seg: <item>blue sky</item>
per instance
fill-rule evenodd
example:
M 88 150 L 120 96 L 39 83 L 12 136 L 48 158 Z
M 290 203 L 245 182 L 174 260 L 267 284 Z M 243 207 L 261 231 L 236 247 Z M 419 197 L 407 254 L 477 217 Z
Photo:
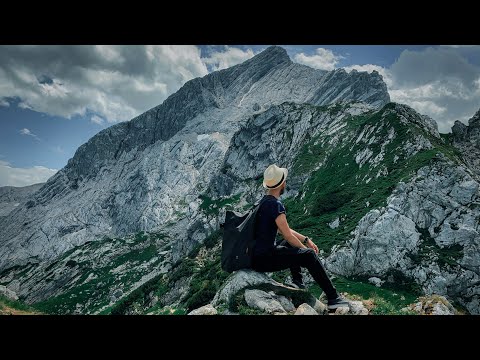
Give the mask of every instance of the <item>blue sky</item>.
M 126 121 L 160 103 L 188 80 L 244 61 L 265 49 L 269 45 L 193 46 L 86 46 L 0 46 L 0 185 L 23 186 L 44 181 L 67 163 L 78 147 L 99 131 L 120 121 Z M 480 107 L 480 46 L 427 46 L 311 45 L 279 45 L 285 48 L 293 61 L 316 68 L 330 70 L 341 67 L 347 70 L 371 71 L 376 69 L 385 79 L 392 101 L 408 104 L 421 113 L 429 115 L 437 121 L 440 132 L 448 132 L 457 118 L 465 123 Z

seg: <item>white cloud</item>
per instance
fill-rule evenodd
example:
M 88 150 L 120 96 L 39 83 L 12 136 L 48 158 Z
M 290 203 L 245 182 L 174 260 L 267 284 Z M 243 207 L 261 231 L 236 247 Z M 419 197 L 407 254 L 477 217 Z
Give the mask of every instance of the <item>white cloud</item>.
M 93 115 L 90 120 L 92 120 L 90 121 L 96 124 L 102 125 L 104 124 L 104 120 L 100 117 L 96 115 Z
M 202 61 L 207 65 L 211 65 L 213 70 L 214 71 L 221 70 L 235 65 L 243 62 L 253 57 L 255 54 L 252 49 L 243 50 L 239 48 L 233 47 L 225 46 L 223 51 L 215 52 L 211 53 L 209 57 L 202 58 Z
M 39 141 L 40 141 L 40 138 L 30 130 L 27 128 L 23 128 L 18 132 L 22 135 L 25 135 L 30 136 L 34 138 Z
M 60 46 L 2 46 L 0 53 L 0 99 L 7 97 L 20 97 L 19 106 L 47 114 L 69 118 L 76 115 L 85 115 L 89 109 L 108 122 L 114 122 L 128 120 L 159 104 L 169 95 L 177 90 L 187 81 L 195 77 L 207 75 L 208 71 L 200 56 L 200 51 L 196 46 L 152 45 L 145 46 L 135 45 L 64 45 Z M 0 105 L 5 106 L 3 99 Z
M 28 168 L 18 168 L 12 167 L 7 161 L 0 160 L 0 186 L 25 186 L 47 181 L 50 177 L 54 175 L 58 170 L 54 169 L 50 169 L 46 167 L 42 166 L 35 166 Z
M 437 48 L 428 48 L 421 51 L 404 50 L 394 64 L 389 69 L 373 64 L 349 66 L 345 68 L 348 72 L 353 69 L 370 72 L 376 69 L 382 76 L 386 84 L 392 101 L 409 105 L 420 113 L 428 115 L 437 121 L 439 131 L 445 133 L 450 131 L 456 119 L 466 122 L 480 107 L 480 68 L 470 63 L 460 51 L 464 46 L 444 46 Z
M 294 56 L 294 60 L 295 62 L 309 66 L 313 68 L 324 70 L 331 70 L 335 69 L 336 65 L 343 56 L 338 55 L 334 54 L 331 50 L 322 48 L 317 48 L 314 55 L 307 55 L 303 53 L 299 53 Z
M 4 99 L 1 99 L 0 97 L 0 106 L 4 107 L 8 107 L 10 105 L 8 101 Z

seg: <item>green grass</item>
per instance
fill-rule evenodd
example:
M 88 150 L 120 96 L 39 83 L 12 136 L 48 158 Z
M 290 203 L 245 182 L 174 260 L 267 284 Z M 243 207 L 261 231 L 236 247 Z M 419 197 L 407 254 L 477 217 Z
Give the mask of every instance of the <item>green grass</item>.
M 110 303 L 111 292 L 120 287 L 124 292 L 128 292 L 132 284 L 140 280 L 144 273 L 134 269 L 139 265 L 150 261 L 158 255 L 158 250 L 153 240 L 162 239 L 162 235 L 154 234 L 154 236 L 142 232 L 135 235 L 133 244 L 128 244 L 126 239 L 112 239 L 106 238 L 100 241 L 87 243 L 71 250 L 51 267 L 64 265 L 73 268 L 78 267 L 81 276 L 73 283 L 65 285 L 72 288 L 57 296 L 53 296 L 43 301 L 33 304 L 34 308 L 49 314 L 68 314 L 75 311 L 77 304 L 87 305 L 84 311 L 95 313 Z M 99 248 L 106 242 L 117 241 L 124 250 L 118 255 L 112 258 L 103 266 L 95 265 L 95 259 L 79 262 L 72 259 L 64 260 L 77 251 L 87 253 Z M 113 269 L 125 264 L 130 270 L 121 275 L 112 273 Z M 83 283 L 91 274 L 97 277 L 87 282 Z M 161 259 L 158 259 L 151 267 L 157 266 Z M 114 311 L 116 307 L 112 307 L 103 312 Z M 133 249 L 128 251 L 129 247 Z
M 207 263 L 194 275 L 190 284 L 190 288 L 184 300 L 185 307 L 190 311 L 207 304 L 211 302 L 216 293 L 223 283 L 229 274 L 221 269 L 220 257 L 218 256 L 215 260 Z
M 214 255 L 214 260 L 205 262 L 204 266 L 197 270 L 190 266 L 192 277 L 189 290 L 184 299 L 183 303 L 188 310 L 190 311 L 207 304 L 210 303 L 214 296 L 229 274 L 221 269 L 220 249 L 217 249 Z M 223 230 L 218 230 L 210 235 L 204 243 L 204 245 L 207 249 L 211 249 L 221 241 Z
M 160 276 L 155 277 L 133 291 L 131 293 L 111 307 L 108 313 L 112 315 L 121 315 L 125 314 L 133 307 L 139 307 L 142 313 L 149 300 L 151 294 L 159 297 L 163 295 L 168 292 L 168 287 L 166 283 L 163 279 L 163 275 L 158 275 Z
M 0 311 L 6 306 L 13 309 L 21 311 L 30 312 L 36 312 L 37 310 L 30 306 L 20 301 L 16 300 L 12 300 L 4 296 L 0 295 Z
M 237 194 L 230 197 L 219 199 L 214 200 L 209 197 L 205 195 L 200 195 L 199 197 L 202 201 L 200 208 L 202 210 L 208 215 L 213 215 L 218 214 L 220 208 L 230 208 L 239 201 L 241 194 Z
M 342 277 L 337 277 L 332 281 L 339 292 L 346 292 L 350 294 L 359 296 L 362 300 L 373 299 L 376 306 L 371 311 L 372 314 L 406 314 L 400 311 L 400 309 L 414 302 L 417 298 L 418 294 L 402 289 L 396 284 L 397 288 L 392 287 L 390 288 L 380 287 L 380 288 L 366 282 L 349 279 Z M 309 288 L 309 290 L 317 299 L 321 294 L 322 290 L 316 283 Z

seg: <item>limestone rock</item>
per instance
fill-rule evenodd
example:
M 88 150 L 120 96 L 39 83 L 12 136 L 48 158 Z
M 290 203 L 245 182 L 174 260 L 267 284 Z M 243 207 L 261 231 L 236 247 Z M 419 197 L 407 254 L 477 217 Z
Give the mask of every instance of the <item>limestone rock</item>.
M 17 294 L 13 291 L 2 285 L 0 285 L 0 294 L 8 299 L 16 301 L 18 298 Z
M 210 304 L 206 304 L 208 305 L 203 306 L 192 311 L 187 314 L 189 315 L 217 315 L 217 310 Z
M 336 315 L 346 315 L 350 311 L 349 307 L 345 307 L 347 306 L 343 307 L 340 307 L 336 309 L 335 310 L 333 314 Z
M 378 287 L 382 287 L 380 286 L 382 285 L 384 281 L 377 277 L 370 277 L 368 280 L 370 283 Z
M 246 290 L 244 296 L 246 302 L 249 307 L 255 308 L 267 313 L 271 314 L 279 312 L 286 312 L 281 303 L 276 299 L 274 295 L 258 289 L 251 290 Z
M 301 304 L 297 309 L 294 315 L 318 315 L 318 312 L 308 304 L 304 303 L 305 304 Z
M 352 313 L 354 315 L 368 315 L 369 313 L 368 309 L 367 309 L 361 301 L 355 301 L 351 300 L 349 301 L 350 305 L 350 313 Z
M 319 315 L 323 315 L 328 313 L 327 305 L 326 304 L 322 302 L 317 299 L 316 298 L 315 304 L 313 307 L 313 308 Z
M 256 272 L 252 270 L 241 270 L 233 273 L 225 282 L 221 289 L 216 294 L 212 302 L 213 307 L 222 304 L 229 304 L 233 297 L 242 291 L 247 289 L 260 288 L 264 290 L 272 291 L 276 294 L 285 296 L 286 295 L 295 296 L 296 293 L 299 296 L 306 293 L 304 291 L 291 287 L 286 286 L 274 280 L 264 273 Z M 276 301 L 286 303 L 286 299 L 276 298 Z M 290 307 L 290 304 L 285 306 Z M 273 296 L 270 293 L 269 296 Z
M 418 302 L 413 304 L 409 307 L 412 311 L 416 312 L 422 315 L 455 315 L 458 313 L 456 310 L 444 296 L 438 295 L 429 295 L 431 296 L 420 297 Z
M 351 239 L 342 246 L 335 246 L 326 261 L 326 268 L 335 273 L 346 276 L 358 275 L 374 277 L 387 275 L 392 270 L 398 271 L 421 286 L 425 294 L 449 295 L 463 305 L 473 314 L 480 314 L 478 303 L 480 287 L 480 274 L 477 270 L 480 266 L 480 229 L 478 223 L 480 208 L 476 204 L 480 203 L 479 183 L 468 169 L 453 162 L 443 156 L 439 156 L 431 165 L 420 168 L 412 179 L 406 183 L 399 183 L 388 198 L 386 206 L 369 212 L 359 221 Z M 437 262 L 445 257 L 448 265 Z

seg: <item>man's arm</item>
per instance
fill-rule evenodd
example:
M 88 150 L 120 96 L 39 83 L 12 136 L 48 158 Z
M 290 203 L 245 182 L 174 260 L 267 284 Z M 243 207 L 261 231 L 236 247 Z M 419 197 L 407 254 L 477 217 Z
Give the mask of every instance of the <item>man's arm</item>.
M 287 221 L 285 213 L 281 213 L 275 220 L 275 221 L 279 230 L 282 234 L 285 239 L 291 246 L 299 248 L 307 248 L 294 234 L 290 228 Z
M 291 232 L 298 238 L 302 241 L 304 240 L 306 236 L 305 236 L 290 228 Z
M 289 228 L 291 233 L 303 244 L 303 242 L 306 237 L 307 236 L 305 236 L 290 228 Z M 311 248 L 317 253 L 319 252 L 319 250 L 316 244 L 315 244 L 310 240 L 309 240 L 306 247 Z M 282 231 L 282 234 L 286 240 L 285 234 L 284 236 Z M 291 244 L 291 242 L 287 240 L 290 244 Z M 285 217 L 285 222 L 286 220 L 286 215 Z

